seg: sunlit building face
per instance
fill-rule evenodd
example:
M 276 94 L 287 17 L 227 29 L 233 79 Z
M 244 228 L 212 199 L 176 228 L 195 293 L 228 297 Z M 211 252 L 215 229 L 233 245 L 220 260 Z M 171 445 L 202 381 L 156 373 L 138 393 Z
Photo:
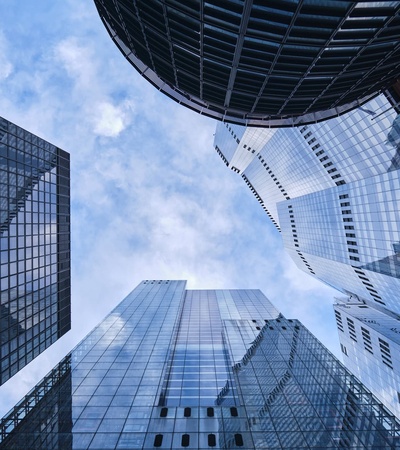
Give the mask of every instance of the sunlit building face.
M 4 448 L 40 447 L 82 449 L 86 448 L 109 449 L 191 448 L 296 449 L 351 447 L 355 445 L 366 449 L 394 448 L 400 425 L 379 403 L 299 321 L 284 318 L 259 290 L 187 290 L 185 281 L 145 280 L 101 322 L 0 424 L 2 444 Z

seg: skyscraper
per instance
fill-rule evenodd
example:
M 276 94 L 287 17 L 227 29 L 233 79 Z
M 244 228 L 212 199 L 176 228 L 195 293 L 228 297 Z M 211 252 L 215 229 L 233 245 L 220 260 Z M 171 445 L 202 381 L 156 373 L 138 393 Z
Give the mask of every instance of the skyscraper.
M 167 448 L 172 449 L 187 448 L 304 449 L 335 448 L 394 449 L 400 446 L 400 424 L 355 377 L 350 374 L 298 321 L 284 318 L 259 290 L 187 290 L 185 281 L 148 280 L 143 282 L 104 319 L 69 355 L 0 422 L 0 448 L 59 448 L 84 449 L 123 448 L 134 449 Z
M 218 123 L 214 146 L 227 166 L 241 175 L 281 234 L 286 249 L 299 268 L 341 291 L 349 297 L 340 304 L 355 304 L 351 311 L 363 313 L 372 309 L 379 315 L 388 314 L 386 322 L 400 320 L 400 303 L 398 297 L 400 286 L 399 244 L 400 228 L 399 203 L 400 199 L 399 162 L 400 137 L 399 110 L 393 97 L 382 94 L 361 107 L 339 117 L 316 124 L 277 130 L 248 128 Z M 370 360 L 363 345 L 350 346 L 342 342 L 347 351 L 344 356 L 345 363 L 353 369 L 358 365 L 357 375 L 383 401 L 391 401 L 385 404 L 399 415 L 398 398 L 377 388 L 381 377 L 382 387 L 390 385 L 400 391 L 399 379 L 400 367 L 395 364 L 383 378 L 378 374 L 386 373 L 388 368 L 381 357 Z M 368 373 L 367 362 L 375 364 L 375 382 Z M 380 345 L 377 337 L 373 345 L 375 354 L 380 355 Z M 351 332 L 345 327 L 339 327 L 340 340 L 345 339 L 344 333 Z M 387 343 L 395 334 L 389 332 L 381 337 Z M 361 324 L 365 330 L 369 323 L 359 324 L 358 334 L 362 337 Z M 347 315 L 352 314 L 346 305 L 343 310 Z M 391 377 L 391 383 L 384 382 L 385 377 Z M 391 352 L 395 353 L 396 339 Z M 342 307 L 337 306 L 336 311 L 342 311 Z M 369 330 L 374 336 L 378 331 Z
M 215 139 L 215 148 L 229 167 L 241 175 L 282 235 L 285 247 L 300 269 L 312 274 L 345 293 L 353 294 L 374 306 L 381 306 L 400 314 L 400 305 L 398 301 L 399 273 L 397 258 L 399 237 L 398 198 L 400 191 L 398 181 L 400 132 L 397 106 L 393 106 L 386 96 L 381 95 L 363 106 L 344 115 L 318 124 L 275 130 L 248 128 L 218 123 Z
M 245 125 L 268 126 L 291 126 L 302 123 L 313 123 L 342 113 L 362 104 L 382 90 L 393 86 L 400 73 L 400 44 L 398 40 L 400 2 L 371 2 L 339 1 L 319 2 L 314 0 L 265 2 L 255 0 L 227 1 L 165 0 L 94 0 L 99 14 L 110 36 L 123 54 L 139 73 L 157 88 L 176 101 L 200 113 L 226 121 Z
M 70 247 L 69 154 L 57 147 L 0 117 L 0 254 L 1 258 L 0 275 L 0 289 L 1 293 L 0 314 L 0 385 L 6 381 L 70 329 Z

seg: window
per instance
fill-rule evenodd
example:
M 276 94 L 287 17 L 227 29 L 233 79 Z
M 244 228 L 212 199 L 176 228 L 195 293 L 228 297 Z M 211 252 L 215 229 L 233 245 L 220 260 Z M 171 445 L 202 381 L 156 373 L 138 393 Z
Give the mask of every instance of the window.
M 184 410 L 184 417 L 191 417 L 191 409 L 190 407 L 186 407 Z
M 215 434 L 208 434 L 208 446 L 211 447 L 215 447 L 216 445 L 216 439 Z
M 181 446 L 184 447 L 188 447 L 190 444 L 190 435 L 188 434 L 183 434 L 182 437 L 181 442 Z
M 161 447 L 163 439 L 163 435 L 161 434 L 157 434 L 154 439 L 154 447 Z
M 212 407 L 208 407 L 207 410 L 207 417 L 214 417 L 214 408 Z
M 238 412 L 236 407 L 232 407 L 231 406 L 230 411 L 232 417 L 236 417 L 238 416 Z
M 235 437 L 235 442 L 236 446 L 240 447 L 243 446 L 243 439 L 241 434 L 235 434 L 234 439 Z
M 161 409 L 160 416 L 161 417 L 167 417 L 168 412 L 168 408 L 164 407 Z

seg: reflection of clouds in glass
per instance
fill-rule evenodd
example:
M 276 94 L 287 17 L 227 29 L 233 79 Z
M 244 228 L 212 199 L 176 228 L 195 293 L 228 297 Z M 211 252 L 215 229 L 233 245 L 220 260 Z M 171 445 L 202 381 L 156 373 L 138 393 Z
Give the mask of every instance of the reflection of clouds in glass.
M 115 340 L 117 336 L 125 326 L 125 322 L 118 313 L 113 313 L 108 316 L 99 326 L 99 331 L 105 335 L 106 334 L 107 338 L 100 339 L 98 343 L 99 348 L 103 349 L 107 347 L 108 348 L 113 348 L 118 346 L 122 346 L 120 342 Z
M 52 147 L 51 152 L 45 152 L 39 149 L 36 155 L 28 155 L 4 145 L 0 147 L 0 166 L 8 172 L 7 186 L 2 186 L 2 199 L 0 211 L 0 229 L 2 233 L 6 231 L 19 212 L 17 211 L 21 211 L 30 203 L 40 201 L 51 201 L 56 202 L 56 189 L 55 184 L 52 188 L 50 182 L 55 183 L 55 167 L 57 160 L 54 154 L 56 147 Z M 29 164 L 25 163 L 28 156 L 30 159 Z M 6 158 L 8 149 L 8 160 Z

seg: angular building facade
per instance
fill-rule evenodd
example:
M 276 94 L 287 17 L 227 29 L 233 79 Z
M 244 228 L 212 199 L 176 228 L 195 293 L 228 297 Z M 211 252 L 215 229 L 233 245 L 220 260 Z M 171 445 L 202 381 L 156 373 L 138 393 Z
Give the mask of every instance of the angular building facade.
M 69 181 L 69 154 L 57 147 L 0 117 L 0 255 L 1 259 L 0 272 L 0 385 L 6 381 L 70 329 L 70 204 Z
M 349 299 L 341 299 L 334 306 L 336 320 L 339 332 L 339 337 L 345 365 L 374 392 L 383 403 L 395 413 L 396 417 L 400 417 L 400 322 L 397 316 L 382 312 L 357 302 L 353 302 Z
M 340 1 L 319 2 L 314 0 L 296 1 L 283 0 L 271 3 L 253 0 L 198 1 L 194 0 L 94 0 L 100 17 L 110 36 L 125 57 L 143 77 L 172 99 L 202 114 L 237 124 L 260 126 L 291 126 L 303 123 L 313 123 L 342 113 L 362 104 L 382 90 L 391 87 L 400 75 L 400 44 L 398 40 L 400 21 L 400 2 L 374 2 Z
M 185 281 L 168 281 L 148 280 L 143 282 L 124 300 L 36 387 L 0 421 L 0 448 L 92 449 L 217 448 L 272 449 L 334 449 L 338 448 L 389 449 L 400 448 L 400 424 L 355 377 L 342 366 L 299 321 L 284 318 L 259 290 L 187 290 Z
M 388 314 L 392 321 L 400 321 L 400 304 L 398 294 L 400 287 L 400 210 L 400 190 L 399 167 L 400 132 L 399 109 L 392 97 L 381 94 L 361 107 L 339 117 L 316 124 L 277 130 L 248 128 L 218 123 L 215 139 L 215 148 L 227 166 L 242 176 L 282 236 L 285 248 L 299 268 L 346 294 L 350 302 L 374 310 L 378 314 Z M 351 367 L 358 366 L 357 373 L 363 382 L 386 402 L 389 396 L 383 394 L 367 375 L 363 362 L 367 357 L 360 346 L 352 346 L 352 356 L 344 354 L 345 362 Z M 400 393 L 399 368 L 392 366 L 392 384 Z M 380 358 L 375 358 L 376 373 L 387 371 Z M 396 402 L 385 403 L 399 414 L 399 403 L 396 396 Z M 377 341 L 376 351 L 380 355 L 380 348 Z M 340 337 L 345 332 L 339 327 Z

